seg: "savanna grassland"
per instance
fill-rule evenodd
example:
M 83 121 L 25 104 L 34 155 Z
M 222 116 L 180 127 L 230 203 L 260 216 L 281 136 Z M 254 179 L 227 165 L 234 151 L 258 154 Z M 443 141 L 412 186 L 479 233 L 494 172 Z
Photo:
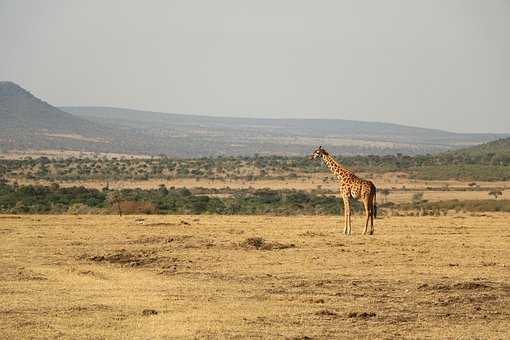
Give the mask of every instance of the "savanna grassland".
M 388 338 L 508 338 L 510 326 L 510 213 L 452 214 L 446 216 L 405 217 L 385 216 L 376 220 L 375 236 L 361 236 L 361 216 L 354 217 L 352 237 L 342 236 L 339 216 L 290 216 L 148 215 L 144 216 L 78 215 L 0 215 L 0 240 L 2 244 L 0 260 L 0 332 L 3 338 L 60 338 L 64 339 L 149 338 Z
M 341 163 L 362 177 L 373 180 L 378 189 L 379 214 L 373 236 L 360 236 L 362 229 L 361 204 L 354 204 L 353 236 L 341 234 L 343 209 L 338 198 L 338 183 L 321 163 L 303 157 L 268 156 L 173 159 L 165 157 L 140 158 L 115 155 L 100 157 L 93 155 L 0 159 L 0 334 L 5 338 L 109 339 L 114 338 L 278 338 L 301 339 L 358 338 L 509 338 L 510 314 L 510 158 L 506 144 L 502 147 L 436 155 L 410 156 L 403 155 L 338 157 Z
M 15 159 L 0 159 L 0 179 L 17 186 L 51 186 L 57 184 L 61 187 L 82 187 L 104 191 L 134 189 L 152 190 L 163 186 L 190 189 L 195 194 L 226 197 L 234 195 L 241 190 L 253 191 L 262 189 L 279 190 L 298 190 L 321 195 L 338 195 L 338 182 L 321 162 L 314 162 L 304 157 L 266 156 L 242 157 L 225 157 L 190 159 L 157 158 L 97 157 L 84 156 L 83 158 L 70 157 L 66 158 L 47 157 Z M 342 164 L 364 178 L 374 181 L 380 193 L 378 202 L 398 205 L 412 201 L 417 193 L 421 201 L 434 202 L 453 200 L 470 200 L 509 199 L 510 159 L 508 152 L 495 150 L 491 153 L 468 153 L 415 156 L 395 155 L 337 157 Z M 9 212 L 25 212 L 20 209 Z

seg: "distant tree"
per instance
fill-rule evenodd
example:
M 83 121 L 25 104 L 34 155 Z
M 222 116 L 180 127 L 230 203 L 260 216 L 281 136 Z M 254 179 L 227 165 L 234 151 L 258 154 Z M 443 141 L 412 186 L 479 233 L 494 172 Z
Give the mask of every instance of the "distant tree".
M 109 185 L 109 181 L 107 180 L 105 185 L 102 189 L 102 191 L 107 192 L 110 190 Z
M 423 197 L 424 193 L 422 192 L 417 192 L 413 194 L 412 199 L 412 203 L 414 204 L 418 204 L 422 202 L 423 202 Z
M 121 206 L 122 196 L 119 190 L 116 190 L 108 192 L 107 197 L 107 202 L 112 208 L 116 208 L 119 214 L 119 216 L 122 216 L 122 211 Z

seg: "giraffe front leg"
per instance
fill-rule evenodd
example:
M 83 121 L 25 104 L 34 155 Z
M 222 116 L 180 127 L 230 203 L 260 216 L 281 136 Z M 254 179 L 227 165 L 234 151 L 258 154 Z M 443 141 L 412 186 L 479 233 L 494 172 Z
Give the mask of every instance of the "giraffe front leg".
M 345 203 L 344 206 L 344 228 L 343 233 L 346 234 L 347 234 L 348 222 L 347 209 L 346 211 Z
M 351 235 L 352 231 L 351 220 L 351 211 L 349 206 L 348 219 L 348 235 Z

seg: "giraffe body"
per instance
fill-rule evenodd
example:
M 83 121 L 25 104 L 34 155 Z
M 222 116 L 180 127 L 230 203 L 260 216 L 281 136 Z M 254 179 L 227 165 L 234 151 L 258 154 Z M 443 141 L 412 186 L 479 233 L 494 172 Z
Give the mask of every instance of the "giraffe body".
M 358 177 L 350 170 L 341 166 L 326 150 L 320 147 L 314 151 L 314 152 L 310 158 L 315 159 L 321 157 L 325 164 L 338 179 L 340 192 L 344 205 L 344 217 L 345 219 L 344 234 L 349 235 L 351 234 L 351 199 L 361 200 L 364 204 L 366 219 L 363 234 L 368 234 L 372 235 L 374 231 L 373 221 L 376 216 L 376 187 L 371 181 L 362 179 Z M 370 230 L 368 230 L 369 223 L 370 221 Z

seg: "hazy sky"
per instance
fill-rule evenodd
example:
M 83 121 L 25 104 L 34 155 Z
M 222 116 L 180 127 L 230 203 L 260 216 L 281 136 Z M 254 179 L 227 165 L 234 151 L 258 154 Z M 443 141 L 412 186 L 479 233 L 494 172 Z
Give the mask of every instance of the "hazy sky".
M 13 80 L 53 105 L 105 105 L 168 112 L 260 117 L 322 117 L 381 121 L 467 132 L 510 132 L 510 1 L 484 0 L 420 0 L 286 1 L 270 0 L 136 1 L 0 0 L 0 80 Z

